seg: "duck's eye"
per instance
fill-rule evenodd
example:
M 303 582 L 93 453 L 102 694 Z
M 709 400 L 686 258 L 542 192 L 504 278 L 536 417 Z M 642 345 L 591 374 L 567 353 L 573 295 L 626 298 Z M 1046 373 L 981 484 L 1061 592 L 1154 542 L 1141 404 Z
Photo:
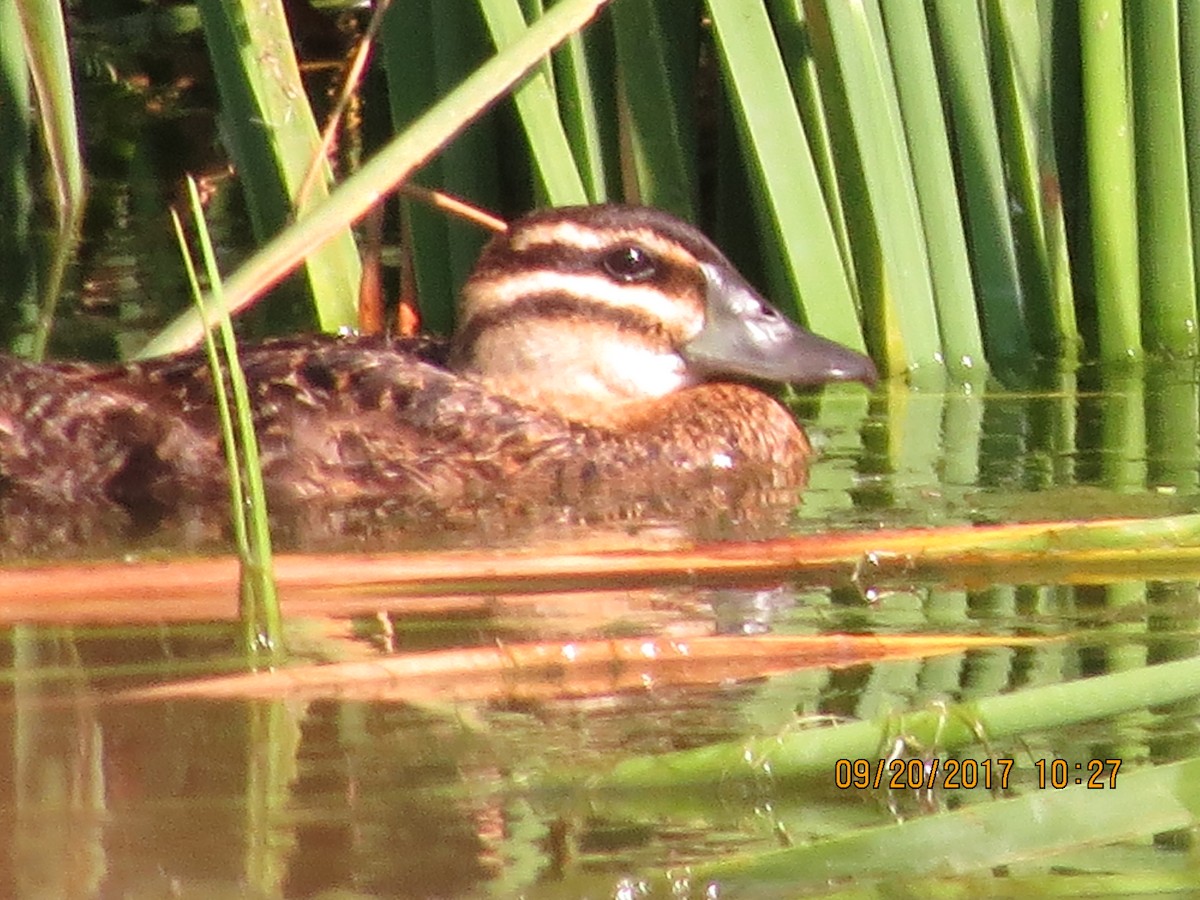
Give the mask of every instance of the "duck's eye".
M 651 253 L 635 245 L 626 245 L 610 252 L 603 257 L 602 264 L 605 271 L 614 279 L 621 282 L 634 282 L 645 281 L 657 273 L 657 262 Z

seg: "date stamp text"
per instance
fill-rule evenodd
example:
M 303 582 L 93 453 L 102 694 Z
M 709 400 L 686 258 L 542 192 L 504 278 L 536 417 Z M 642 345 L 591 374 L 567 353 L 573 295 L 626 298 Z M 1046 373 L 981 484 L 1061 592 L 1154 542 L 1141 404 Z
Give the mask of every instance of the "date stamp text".
M 878 758 L 837 759 L 834 766 L 834 784 L 838 789 L 939 790 L 1007 790 L 1017 765 L 1016 759 L 1003 757 L 987 759 L 924 759 Z M 1071 785 L 1099 790 L 1116 788 L 1121 759 L 1097 759 L 1075 762 L 1057 758 L 1033 759 L 1034 781 L 1038 789 L 1063 789 Z

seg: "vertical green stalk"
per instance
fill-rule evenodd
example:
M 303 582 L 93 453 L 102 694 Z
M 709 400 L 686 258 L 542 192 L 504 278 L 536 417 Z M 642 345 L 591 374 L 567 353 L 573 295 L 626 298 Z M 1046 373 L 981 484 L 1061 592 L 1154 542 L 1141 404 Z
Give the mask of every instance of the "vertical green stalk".
M 16 3 L 16 19 L 19 24 L 37 104 L 54 192 L 54 205 L 57 226 L 49 269 L 42 288 L 42 301 L 30 355 L 39 360 L 45 352 L 64 275 L 82 223 L 86 191 L 74 98 L 74 86 L 61 3 L 57 0 L 24 0 Z
M 1200 3 L 1184 2 L 1180 8 L 1180 54 L 1182 93 L 1184 109 L 1184 121 L 1193 125 L 1200 121 Z M 1195 139 L 1195 133 L 1193 129 L 1192 138 L 1185 143 L 1188 186 L 1189 212 L 1193 245 L 1192 250 L 1193 264 L 1200 256 L 1200 203 L 1200 140 Z M 1194 273 L 1196 280 L 1193 290 L 1200 294 L 1200 271 Z
M 1133 125 L 1129 99 L 1123 3 L 1119 0 L 1081 0 L 1079 7 L 1087 179 L 1091 217 L 1093 263 L 1101 357 L 1108 360 L 1138 358 L 1142 352 L 1141 338 L 1137 210 L 1135 182 Z
M 226 365 L 222 365 L 209 326 L 208 312 L 178 217 L 175 223 L 194 296 L 206 328 L 204 335 L 220 421 L 230 487 L 232 519 L 240 562 L 240 613 L 244 631 L 245 651 L 251 660 L 275 667 L 283 659 L 282 620 L 273 576 L 272 553 L 266 497 L 248 387 L 238 360 L 236 341 L 228 315 L 224 313 L 220 275 L 205 224 L 195 181 L 188 178 L 189 194 L 210 288 L 211 301 L 220 312 L 218 321 Z M 225 371 L 232 391 L 236 428 L 226 393 Z
M 865 346 L 852 292 L 843 265 L 838 264 L 839 249 L 816 167 L 792 96 L 787 73 L 766 11 L 736 0 L 709 0 L 708 5 L 742 145 L 763 218 L 759 228 L 778 252 L 777 264 L 800 301 L 804 320 L 812 330 L 859 350 Z
M 644 203 L 662 208 L 690 221 L 697 221 L 699 195 L 696 168 L 696 136 L 692 110 L 694 65 L 680 65 L 679 46 L 694 44 L 695 16 L 683 20 L 670 14 L 679 10 L 680 3 L 665 3 L 661 0 L 623 0 L 612 8 L 621 107 L 635 181 L 629 194 Z
M 944 378 L 944 359 L 926 247 L 908 147 L 878 0 L 851 4 L 836 0 L 827 0 L 822 6 L 845 93 L 849 127 L 853 132 L 867 194 L 870 220 L 858 217 L 858 224 L 872 226 L 879 256 L 877 269 L 883 275 L 878 288 L 860 291 L 865 315 L 881 331 L 885 369 L 889 374 L 906 373 L 912 382 L 936 387 Z M 861 263 L 858 271 L 877 267 Z M 845 112 L 841 127 L 847 127 Z
M 393 78 L 390 64 L 395 62 L 397 53 L 389 44 L 389 97 L 397 90 L 401 94 L 391 108 L 403 103 L 412 110 L 404 120 L 393 118 L 397 131 L 402 130 L 420 110 L 454 87 L 490 49 L 488 36 L 480 15 L 470 4 L 430 4 L 425 11 L 410 3 L 399 3 L 388 17 L 398 22 L 414 20 L 419 35 L 428 29 L 429 49 L 421 49 L 417 58 L 406 62 L 399 78 Z M 421 257 L 416 271 L 422 317 L 429 330 L 444 334 L 452 330 L 456 293 L 472 269 L 486 236 L 477 228 L 421 204 L 403 201 L 406 219 L 412 226 L 410 234 L 413 258 Z M 464 198 L 487 209 L 500 202 L 502 173 L 495 155 L 500 140 L 499 129 L 493 117 L 486 117 L 451 141 L 420 175 L 421 183 Z M 413 68 L 428 64 L 428 72 L 414 73 Z M 408 50 L 412 50 L 412 37 L 404 41 Z
M 551 81 L 545 69 L 535 69 L 524 83 L 514 91 L 513 99 L 530 146 L 530 152 L 543 196 L 549 205 L 556 206 L 586 203 L 588 198 L 558 111 L 558 106 Z M 479 0 L 479 5 L 498 51 L 502 51 L 516 41 L 528 28 L 516 0 Z
M 281 0 L 199 0 L 198 5 L 220 93 L 225 127 L 260 243 L 306 212 L 294 206 L 315 154 L 320 152 L 320 138 L 301 78 Z M 328 243 L 312 251 L 306 258 L 305 269 L 319 327 L 329 331 L 355 324 L 360 263 L 352 233 L 347 227 Z M 321 180 L 311 189 L 308 203 L 313 206 L 327 195 L 327 180 Z
M 1130 61 L 1136 141 L 1138 225 L 1144 343 L 1148 349 L 1192 356 L 1197 352 L 1197 304 L 1183 97 L 1179 0 L 1155 0 L 1129 4 Z
M 438 95 L 446 90 L 448 80 L 460 77 L 467 62 L 459 51 L 468 31 L 461 20 L 475 11 L 460 6 L 392 3 L 380 27 L 380 54 L 387 80 L 387 94 L 393 130 L 403 132 Z M 402 200 L 402 234 L 411 261 L 424 330 L 436 334 L 448 334 L 453 329 L 455 292 L 462 261 L 452 249 L 446 217 L 420 203 Z M 445 154 L 439 154 L 414 174 L 413 180 L 423 186 L 453 191 L 462 189 L 444 171 Z
M 21 308 L 33 300 L 35 254 L 31 223 L 34 207 L 29 175 L 33 128 L 30 78 L 16 4 L 13 0 L 0 0 L 0 210 L 6 211 L 0 222 L 0 260 L 4 260 L 5 276 L 0 282 L 0 346 L 14 351 L 11 341 L 20 332 Z
M 1050 42 L 1050 20 L 1036 0 L 987 0 L 987 31 L 992 75 L 995 83 L 996 111 L 1007 178 L 1018 209 L 1012 217 L 1019 265 L 1027 301 L 1028 325 L 1034 350 L 1042 356 L 1057 356 L 1067 366 L 1077 361 L 1081 342 L 1077 327 L 1072 276 L 1063 209 L 1049 87 L 1051 69 L 1066 63 L 1054 59 Z
M 213 381 L 217 417 L 224 453 L 230 493 L 231 521 L 235 546 L 240 560 L 245 561 L 250 557 L 248 532 L 244 513 L 245 502 L 232 413 L 229 402 L 229 393 L 225 386 L 224 371 L 211 329 L 207 328 L 203 336 L 203 344 Z M 203 293 L 186 240 L 185 231 L 177 213 L 172 209 L 172 218 L 178 242 L 182 252 L 185 269 L 198 307 L 208 326 L 208 311 L 203 302 Z
M 584 35 L 576 34 L 569 37 L 554 57 L 559 103 L 565 128 L 578 170 L 584 182 L 589 203 L 602 203 L 608 199 L 608 166 L 605 159 L 604 127 L 592 65 Z
M 944 356 L 949 373 L 958 378 L 982 378 L 987 370 L 971 272 L 948 137 L 924 6 L 904 0 L 882 0 L 881 7 L 910 155 L 927 250 Z
M 994 367 L 1009 374 L 1027 375 L 1032 360 L 1031 343 L 1010 215 L 1004 164 L 1002 160 L 979 6 L 957 0 L 933 0 L 940 48 L 944 57 L 943 74 L 951 110 L 965 200 L 967 232 L 972 251 L 976 284 L 981 306 L 988 356 Z
M 802 0 L 767 0 L 767 5 L 804 132 L 813 157 L 825 203 L 852 293 L 858 296 L 853 254 L 846 213 L 847 198 L 840 178 L 846 177 L 846 165 L 849 161 L 838 158 L 830 125 L 830 117 L 822 98 L 822 80 L 818 75 L 816 60 L 811 48 L 810 27 Z

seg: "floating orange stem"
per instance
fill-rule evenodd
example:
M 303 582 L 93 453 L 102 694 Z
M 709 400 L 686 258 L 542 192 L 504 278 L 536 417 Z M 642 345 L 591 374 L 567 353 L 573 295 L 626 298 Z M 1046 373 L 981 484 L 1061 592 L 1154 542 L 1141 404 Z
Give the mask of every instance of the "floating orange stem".
M 1184 516 L 1162 519 L 1117 519 L 822 534 L 759 542 L 730 542 L 695 545 L 678 542 L 644 550 L 628 539 L 623 546 L 599 548 L 559 544 L 515 550 L 276 556 L 276 580 L 286 614 L 357 615 L 385 608 L 420 613 L 436 608 L 479 609 L 489 602 L 488 595 L 676 585 L 704 586 L 769 585 L 791 580 L 819 584 L 856 582 L 867 585 L 926 580 L 958 584 L 1042 582 L 1085 583 L 1195 576 L 1200 569 L 1200 516 Z M 232 557 L 191 560 L 42 565 L 0 571 L 0 621 L 150 621 L 234 618 L 238 565 Z

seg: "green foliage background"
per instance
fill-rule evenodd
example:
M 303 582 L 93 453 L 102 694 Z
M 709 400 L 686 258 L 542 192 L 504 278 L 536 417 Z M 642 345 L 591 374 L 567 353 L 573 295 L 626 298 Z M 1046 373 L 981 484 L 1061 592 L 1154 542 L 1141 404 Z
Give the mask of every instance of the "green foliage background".
M 1148 352 L 1190 357 L 1196 353 L 1195 202 L 1196 148 L 1187 141 L 1197 102 L 1195 5 L 1181 0 L 1126 5 L 1118 0 L 978 0 L 861 0 L 561 0 L 549 9 L 566 24 L 545 39 L 559 48 L 540 63 L 515 44 L 546 11 L 541 0 L 480 0 L 476 3 L 395 3 L 382 23 L 374 62 L 385 70 L 392 120 L 400 138 L 429 122 L 429 112 L 494 53 L 529 71 L 501 112 L 469 126 L 494 100 L 494 85 L 480 84 L 443 110 L 436 154 L 423 148 L 399 168 L 416 179 L 510 216 L 535 205 L 625 200 L 661 206 L 700 223 L 784 307 L 818 331 L 851 346 L 867 347 L 886 372 L 933 385 L 948 375 L 972 381 L 991 369 L 1006 381 L 1020 381 L 1036 356 L 1072 364 L 1080 355 L 1124 361 Z M 332 214 L 316 193 L 296 217 L 297 176 L 316 152 L 316 129 L 290 54 L 281 10 L 272 4 L 200 3 L 219 82 L 225 127 L 263 241 L 297 218 L 297 228 Z M 450 302 L 483 236 L 441 214 L 410 206 L 407 216 L 427 322 L 441 330 L 451 327 Z M 315 229 L 334 244 L 308 255 L 309 285 L 322 328 L 350 324 L 347 297 L 359 272 L 345 224 Z M 48 147 L 63 140 L 61 122 L 72 116 L 64 80 L 30 34 L 23 48 L 33 85 L 59 84 L 36 96 Z M 27 152 L 2 161 L 10 192 L 29 163 Z M 24 0 L 6 7 L 36 21 L 40 4 Z M 58 184 L 71 184 L 71 165 L 53 163 Z M 150 345 L 159 352 L 185 339 L 178 333 Z M 1 50 L 6 68 L 16 72 L 11 39 Z M 391 173 L 370 187 L 380 193 L 397 177 Z

